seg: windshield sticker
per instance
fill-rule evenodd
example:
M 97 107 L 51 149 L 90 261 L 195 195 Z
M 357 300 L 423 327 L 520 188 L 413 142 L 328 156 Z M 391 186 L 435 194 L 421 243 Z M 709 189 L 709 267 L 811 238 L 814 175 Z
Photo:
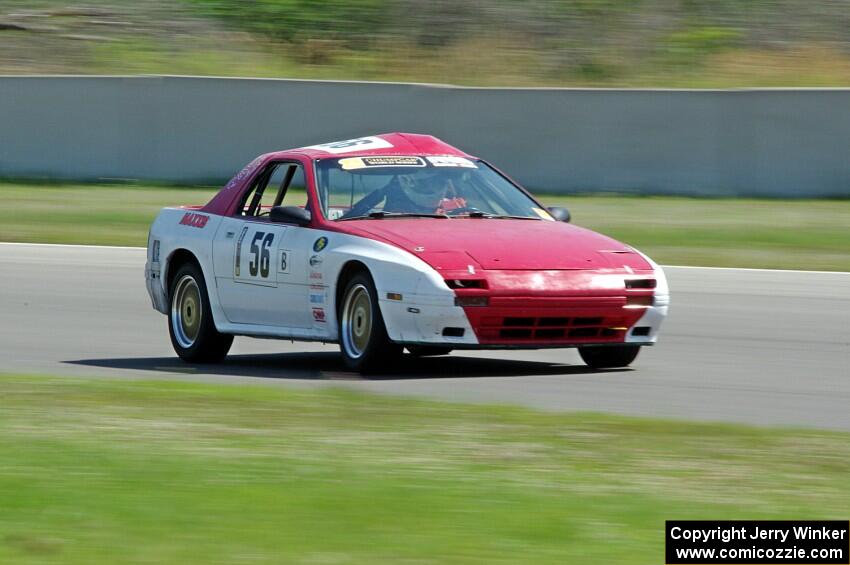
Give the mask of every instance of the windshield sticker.
M 366 137 L 327 143 L 304 147 L 304 149 L 312 149 L 333 154 L 341 154 L 348 153 L 360 150 L 368 150 L 388 148 L 392 148 L 393 145 L 381 137 L 370 136 Z
M 426 164 L 422 158 L 413 156 L 381 156 L 377 157 L 358 157 L 344 158 L 339 160 L 339 164 L 343 170 L 354 170 L 375 167 L 425 167 Z
M 545 220 L 555 221 L 554 220 L 554 218 L 546 211 L 540 208 L 534 207 L 531 209 L 541 218 Z
M 470 160 L 463 157 L 453 156 L 438 156 L 434 157 L 428 157 L 428 161 L 435 167 L 454 167 L 477 168 L 476 164 Z

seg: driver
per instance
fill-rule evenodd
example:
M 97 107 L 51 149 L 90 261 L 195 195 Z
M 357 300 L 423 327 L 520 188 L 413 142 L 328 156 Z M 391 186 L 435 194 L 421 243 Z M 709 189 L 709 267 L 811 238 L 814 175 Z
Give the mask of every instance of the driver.
M 440 213 L 467 206 L 464 199 L 457 197 L 455 188 L 451 180 L 441 178 L 437 173 L 423 178 L 417 178 L 412 175 L 398 175 L 385 189 L 386 198 L 384 210 L 390 212 L 423 213 L 427 214 Z

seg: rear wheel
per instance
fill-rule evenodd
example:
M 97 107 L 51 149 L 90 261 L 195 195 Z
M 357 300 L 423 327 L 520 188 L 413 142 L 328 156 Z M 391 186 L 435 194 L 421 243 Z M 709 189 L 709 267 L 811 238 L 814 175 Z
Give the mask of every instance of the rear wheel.
M 406 347 L 410 354 L 417 357 L 446 355 L 452 352 L 452 347 L 440 346 L 416 345 L 408 345 Z
M 349 279 L 344 290 L 338 315 L 340 347 L 345 364 L 351 369 L 361 372 L 372 372 L 391 366 L 399 357 L 402 347 L 389 339 L 378 303 L 377 294 L 370 276 L 361 271 Z
M 168 323 L 170 337 L 174 350 L 180 358 L 187 362 L 204 363 L 219 362 L 226 356 L 232 344 L 233 336 L 220 333 L 216 330 L 212 317 L 211 308 L 203 275 L 198 264 L 188 263 L 179 267 L 171 282 L 169 295 L 171 299 L 171 306 Z
M 640 350 L 640 346 L 636 345 L 623 345 L 619 346 L 595 346 L 579 347 L 578 350 L 581 357 L 588 366 L 598 369 L 626 367 L 634 361 Z

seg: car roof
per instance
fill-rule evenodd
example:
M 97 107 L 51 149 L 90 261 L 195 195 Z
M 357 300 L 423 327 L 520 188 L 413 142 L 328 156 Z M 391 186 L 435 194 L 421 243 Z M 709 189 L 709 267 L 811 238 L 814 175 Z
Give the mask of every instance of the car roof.
M 225 214 L 229 211 L 261 165 L 270 161 L 290 159 L 296 157 L 305 157 L 311 160 L 326 158 L 379 155 L 425 155 L 456 156 L 474 159 L 476 158 L 430 135 L 394 132 L 273 152 L 261 155 L 242 169 L 201 209 L 206 212 L 216 214 Z
M 433 136 L 420 134 L 393 132 L 302 147 L 271 153 L 272 158 L 284 158 L 294 153 L 300 154 L 315 159 L 352 156 L 389 155 L 447 155 L 474 158 L 469 154 Z

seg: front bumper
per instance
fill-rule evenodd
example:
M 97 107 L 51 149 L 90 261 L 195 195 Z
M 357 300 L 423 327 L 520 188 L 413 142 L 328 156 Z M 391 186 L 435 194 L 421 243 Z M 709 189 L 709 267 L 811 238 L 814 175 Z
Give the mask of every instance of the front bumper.
M 459 349 L 526 349 L 579 347 L 589 345 L 615 345 L 619 344 L 652 345 L 657 341 L 660 328 L 668 310 L 670 296 L 661 271 L 626 274 L 585 271 L 537 272 L 489 272 L 475 275 L 488 280 L 481 288 L 456 289 L 451 296 L 410 296 L 410 302 L 380 301 L 390 337 L 393 341 L 404 344 L 448 346 Z M 650 280 L 657 275 L 663 284 L 650 288 L 624 288 L 624 278 Z M 487 306 L 456 306 L 455 299 L 465 297 L 487 297 Z

